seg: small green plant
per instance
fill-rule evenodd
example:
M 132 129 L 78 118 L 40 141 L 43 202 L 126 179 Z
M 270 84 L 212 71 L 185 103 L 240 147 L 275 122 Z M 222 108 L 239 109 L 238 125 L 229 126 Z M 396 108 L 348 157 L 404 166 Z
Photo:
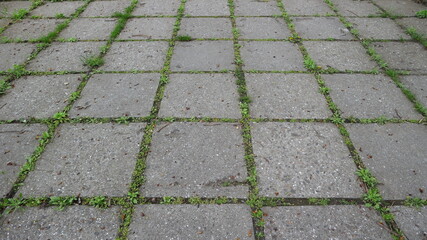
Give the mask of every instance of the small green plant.
M 49 201 L 49 204 L 57 206 L 57 210 L 62 210 L 67 206 L 74 204 L 72 203 L 78 199 L 75 197 L 61 197 L 53 196 L 55 197 L 51 197 Z
M 368 190 L 368 191 L 364 196 L 363 198 L 367 207 L 372 207 L 376 210 L 381 210 L 381 204 L 382 198 L 378 190 L 379 189 L 373 188 L 369 189 Z
M 123 117 L 118 118 L 114 121 L 117 123 L 122 124 L 129 124 L 130 121 L 130 117 L 123 116 Z
M 309 58 L 311 57 L 306 57 L 304 60 L 304 66 L 309 70 L 313 70 L 313 71 L 317 70 L 317 66 L 313 59 Z
M 25 75 L 26 73 L 27 75 L 27 72 L 24 66 L 22 65 L 13 65 L 13 68 L 8 70 L 7 71 L 8 75 L 12 76 L 15 79 L 19 78 Z
M 420 10 L 422 11 L 419 11 L 416 13 L 416 17 L 421 18 L 427 18 L 427 10 Z
M 6 208 L 3 213 L 3 215 L 6 215 L 22 208 L 26 203 L 26 202 L 22 197 L 22 193 L 21 195 L 20 193 L 19 198 L 15 198 L 5 199 L 1 202 L 0 203 L 0 208 Z
M 128 194 L 128 198 L 131 203 L 133 204 L 137 204 L 138 202 L 138 193 L 136 192 L 129 192 Z
M 63 14 L 63 13 L 59 13 L 55 15 L 55 18 L 59 18 L 62 19 L 67 17 Z
M 99 208 L 107 208 L 109 204 L 106 197 L 102 196 L 96 196 L 98 197 L 93 197 L 91 200 L 90 198 L 89 205 Z
M 329 204 L 330 200 L 330 199 L 325 198 L 321 199 L 315 198 L 309 198 L 308 201 L 311 204 L 317 205 L 321 205 L 324 206 Z
M 203 203 L 202 199 L 199 197 L 192 197 L 189 199 L 189 203 L 194 205 L 198 205 Z
M 2 95 L 6 93 L 6 91 L 12 87 L 10 83 L 6 81 L 2 80 L 0 80 L 0 95 Z
M 192 39 L 192 37 L 187 35 L 179 35 L 181 36 L 177 36 L 176 39 L 178 41 L 191 41 Z
M 376 178 L 372 175 L 368 169 L 363 169 L 365 168 L 358 170 L 357 169 L 356 173 L 360 178 L 368 187 L 368 188 L 372 188 L 376 186 L 378 182 L 377 182 Z
M 404 206 L 414 207 L 418 209 L 419 208 L 424 207 L 422 206 L 427 206 L 427 199 L 424 200 L 419 198 L 415 198 L 407 197 L 404 203 L 406 205 Z
M 17 20 L 23 19 L 28 13 L 29 11 L 26 9 L 19 9 L 15 10 L 12 14 L 12 19 Z
M 167 196 L 163 197 L 160 203 L 163 204 L 172 204 L 175 200 L 175 198 L 173 197 L 172 197 Z
M 83 57 L 83 63 L 85 66 L 94 67 L 98 67 L 104 64 L 104 60 L 99 56 L 90 55 L 92 56 Z

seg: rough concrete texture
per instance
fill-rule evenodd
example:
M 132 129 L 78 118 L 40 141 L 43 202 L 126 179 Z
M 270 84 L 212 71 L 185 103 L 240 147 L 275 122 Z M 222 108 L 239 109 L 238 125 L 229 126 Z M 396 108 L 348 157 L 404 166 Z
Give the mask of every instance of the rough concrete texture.
M 413 105 L 389 77 L 382 75 L 344 74 L 334 75 L 322 75 L 327 87 L 330 88 L 330 95 L 341 111 L 343 117 L 370 118 L 376 118 L 381 117 L 403 119 L 419 119 L 423 117 L 417 112 L 416 112 Z
M 135 210 L 136 216 L 130 227 L 129 235 L 129 239 L 201 239 L 254 239 L 254 236 L 251 217 L 251 209 L 246 205 L 235 204 L 231 205 L 153 205 L 137 206 Z
M 157 126 L 154 132 L 151 151 L 147 156 L 146 182 L 140 189 L 145 196 L 155 197 L 164 196 L 173 196 L 190 197 L 194 196 L 205 197 L 214 197 L 221 196 L 247 198 L 248 188 L 245 183 L 247 175 L 244 159 L 243 140 L 241 134 L 240 124 L 222 123 L 162 123 Z
M 207 0 L 187 0 L 187 3 L 185 9 L 185 13 L 186 15 L 195 16 L 229 16 L 230 14 L 227 0 L 219 0 L 215 1 Z
M 12 21 L 9 19 L 0 19 L 0 28 L 4 28 L 8 26 Z
M 14 88 L 9 89 L 5 95 L 0 98 L 0 119 L 5 120 L 37 118 L 48 118 L 60 111 L 68 104 L 68 100 L 72 92 L 76 91 L 81 79 L 80 75 L 73 74 L 71 75 L 29 76 L 21 78 L 14 82 Z
M 316 80 L 312 75 L 304 74 L 290 74 L 267 73 L 263 74 L 246 74 L 245 76 L 248 89 L 248 94 L 252 101 L 250 106 L 252 118 L 289 119 L 323 119 L 328 117 L 332 114 L 328 108 L 324 98 L 319 92 Z
M 344 39 L 349 40 L 354 38 L 347 28 L 342 24 L 338 18 L 334 17 L 321 17 L 323 18 L 315 17 L 298 17 L 293 19 L 295 26 L 295 28 L 301 38 L 306 39 Z
M 337 206 L 297 206 L 275 207 L 266 207 L 262 209 L 265 215 L 266 224 L 265 226 L 266 240 L 279 239 L 365 239 L 392 239 L 387 230 L 380 225 L 386 225 L 381 217 L 374 211 L 362 206 L 357 206 L 353 205 L 345 206 L 335 205 Z
M 141 123 L 133 123 L 124 125 L 105 123 L 107 124 L 63 124 L 57 128 L 54 140 L 48 146 L 37 163 L 36 169 L 30 173 L 19 192 L 25 196 L 114 196 L 126 196 L 131 180 L 132 173 L 135 165 L 140 142 L 143 136 L 145 124 Z
M 117 0 L 119 1 L 95 1 L 91 2 L 85 10 L 80 16 L 81 17 L 110 17 L 116 12 L 123 12 L 124 8 L 128 5 L 127 4 L 126 2 L 122 0 Z
M 231 30 L 232 25 L 230 19 L 224 18 L 183 18 L 181 22 L 181 27 L 178 35 L 185 36 L 190 36 L 193 38 L 233 38 Z
M 0 44 L 0 71 L 5 71 L 9 69 L 13 68 L 14 65 L 23 64 L 27 59 L 30 55 L 36 48 L 35 44 L 23 43 L 6 43 L 4 44 Z
M 410 39 L 412 38 L 403 31 L 394 21 L 390 19 L 376 18 L 351 18 L 350 21 L 357 30 L 362 38 L 377 39 L 395 40 L 406 39 Z
M 246 18 L 242 17 L 236 19 L 236 24 L 240 35 L 239 39 L 287 39 L 291 35 L 283 19 L 279 18 L 256 17 Z
M 427 106 L 427 76 L 425 75 L 411 75 L 407 76 L 401 76 L 401 80 L 406 87 L 413 93 L 414 93 L 418 101 L 422 103 L 425 106 Z
M 401 230 L 404 231 L 405 235 L 408 239 L 421 240 L 425 239 L 427 235 L 427 207 L 425 206 L 418 209 L 417 208 L 413 208 L 401 206 L 393 206 L 390 208 L 393 215 L 394 213 L 396 223 Z
M 31 6 L 32 5 L 31 1 L 2 1 L 4 2 L 0 2 L 0 17 L 11 17 L 15 11 L 17 11 L 20 9 L 24 9 L 28 10 Z
M 404 199 L 408 196 L 426 199 L 427 182 L 425 178 L 427 171 L 426 158 L 427 160 L 427 149 L 425 146 L 425 140 L 427 136 L 427 128 L 423 125 L 404 123 L 406 124 L 387 124 L 383 125 L 371 124 L 350 124 L 346 125 L 356 149 L 357 149 L 362 160 L 367 167 L 378 180 L 379 182 L 378 188 L 385 199 Z
M 415 28 L 417 32 L 424 35 L 425 37 L 427 34 L 427 19 L 413 18 L 403 18 L 401 19 L 396 19 L 396 21 L 399 25 L 400 24 L 405 28 Z
M 181 0 L 165 0 L 161 1 L 155 0 L 143 0 L 138 2 L 137 6 L 133 12 L 132 13 L 133 15 L 138 16 L 173 16 L 177 14 L 177 11 L 180 5 Z
M 83 6 L 85 2 L 83 1 L 65 1 L 63 2 L 48 2 L 39 7 L 32 11 L 31 10 L 30 16 L 31 16 L 54 17 L 60 14 L 62 14 L 66 17 L 68 17 L 75 13 L 77 9 Z
M 323 0 L 308 0 L 304 1 L 296 0 L 282 0 L 284 7 L 288 14 L 293 15 L 319 15 L 334 14 L 334 13 Z
M 414 16 L 416 12 L 427 8 L 426 6 L 421 4 L 414 1 L 410 1 L 406 0 L 407 1 L 397 0 L 373 0 L 373 2 L 377 4 L 384 9 L 390 13 L 394 15 L 409 16 Z
M 25 124 L 4 124 L 0 126 L 0 145 L 1 149 L 0 154 L 0 182 L 2 183 L 0 186 L 0 198 L 6 197 L 7 193 L 11 190 L 13 185 L 17 178 L 21 167 L 26 162 L 26 158 L 32 154 L 38 144 L 37 139 L 41 136 L 42 132 L 46 131 L 47 127 L 41 124 L 23 125 Z
M 370 2 L 366 1 L 344 0 L 333 0 L 330 2 L 333 2 L 334 6 L 338 9 L 339 13 L 344 16 L 355 17 L 359 17 L 376 16 L 381 15 L 382 11 L 380 9 Z
M 70 26 L 63 30 L 59 36 L 59 38 L 66 39 L 66 40 L 72 38 L 79 40 L 108 40 L 110 36 L 110 33 L 114 28 L 116 24 L 116 19 L 108 18 L 91 19 L 87 19 L 83 18 L 84 19 L 74 19 L 70 24 Z
M 106 117 L 121 117 L 125 116 L 136 117 L 145 117 L 149 115 L 153 104 L 160 77 L 160 74 L 154 73 L 149 74 L 102 74 L 94 75 L 89 81 L 84 89 L 80 98 L 75 103 L 70 112 L 70 117 L 95 117 L 99 118 Z
M 160 110 L 159 116 L 166 117 L 203 117 L 226 118 L 234 118 L 236 119 L 241 117 L 239 102 L 235 77 L 231 74 L 174 74 L 169 77 L 170 82 L 165 91 Z
M 173 26 L 176 19 L 170 18 L 133 18 L 135 19 L 130 19 L 127 23 L 125 27 L 117 39 L 131 40 L 142 39 L 170 39 L 172 36 Z
M 4 31 L 0 36 L 1 37 L 6 37 L 10 39 L 29 40 L 33 39 L 37 39 L 41 37 L 46 35 L 54 30 L 55 30 L 56 25 L 60 24 L 64 20 L 48 19 L 25 19 L 13 24 Z
M 72 206 L 60 211 L 53 207 L 46 208 L 26 207 L 10 214 L 0 220 L 0 239 L 59 239 L 69 240 L 78 239 L 96 239 L 111 240 L 116 238 L 118 228 L 120 224 L 120 220 L 119 215 L 120 211 L 120 207 L 112 207 L 108 209 L 97 209 L 93 207 L 83 206 Z
M 277 5 L 276 1 L 272 0 L 253 1 L 243 0 L 235 0 L 235 15 L 238 16 L 267 16 L 280 15 L 281 13 L 280 8 L 277 7 Z
M 252 140 L 259 179 L 258 183 L 260 195 L 270 197 L 316 197 L 320 198 L 339 197 L 360 197 L 363 193 L 355 176 L 356 167 L 345 144 L 338 130 L 333 124 L 317 123 L 269 123 L 252 123 Z

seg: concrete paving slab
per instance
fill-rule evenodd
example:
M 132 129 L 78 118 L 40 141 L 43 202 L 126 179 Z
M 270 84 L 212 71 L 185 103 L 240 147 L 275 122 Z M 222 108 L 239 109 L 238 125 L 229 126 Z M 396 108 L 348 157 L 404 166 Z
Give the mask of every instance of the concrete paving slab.
M 421 119 L 422 117 L 414 108 L 414 106 L 394 83 L 391 79 L 383 75 L 346 74 L 336 74 L 332 75 L 322 75 L 327 87 L 330 88 L 330 95 L 335 104 L 340 108 L 342 117 L 371 118 L 376 118 L 381 117 L 403 119 Z
M 380 54 L 385 61 L 387 62 L 389 67 L 399 70 L 405 70 L 410 71 L 414 73 L 427 73 L 427 61 L 425 61 L 427 58 L 427 51 L 420 44 L 413 42 L 408 42 L 404 43 L 400 42 L 377 42 L 373 44 L 373 46 L 376 52 Z
M 26 163 L 26 158 L 30 156 L 38 145 L 38 139 L 47 128 L 45 125 L 39 124 L 23 125 L 25 124 L 2 124 L 0 127 L 0 145 L 1 149 L 0 156 L 0 180 L 2 184 L 0 186 L 0 198 L 6 197 L 7 194 L 11 189 L 19 174 L 21 166 Z
M 2 96 L 0 99 L 0 106 L 4 106 L 0 110 L 0 119 L 8 120 L 27 119 L 32 117 L 39 118 L 47 118 L 60 111 L 68 104 L 68 99 L 72 92 L 76 91 L 81 79 L 80 75 L 73 74 L 71 75 L 59 75 L 37 76 L 29 76 L 23 77 L 13 82 L 14 88 L 8 90 L 6 95 Z
M 166 88 L 160 109 L 159 116 L 166 117 L 202 117 L 225 118 L 241 118 L 239 103 L 239 96 L 237 90 L 236 80 L 233 74 L 172 74 L 169 78 L 169 82 Z
M 264 0 L 260 1 L 256 0 L 257 1 L 247 0 L 235 0 L 235 16 L 266 16 L 281 15 L 281 13 L 280 9 L 277 5 L 277 2 L 273 0 Z
M 253 17 L 249 18 L 242 18 L 244 17 L 236 19 L 237 28 L 239 29 L 240 39 L 287 39 L 291 35 L 289 30 L 288 30 L 287 26 L 282 18 Z
M 187 197 L 195 196 L 204 197 L 212 197 L 223 196 L 241 198 L 246 198 L 248 194 L 248 186 L 242 183 L 246 180 L 247 175 L 244 157 L 243 141 L 239 124 L 223 123 L 177 123 L 161 123 L 155 129 L 151 145 L 151 150 L 147 158 L 147 167 L 145 172 L 146 182 L 141 188 L 142 195 L 149 197 L 176 196 Z
M 5 44 L 0 44 L 0 71 L 5 71 L 9 69 L 13 68 L 13 66 L 19 64 L 23 64 L 30 56 L 33 51 L 37 49 L 35 44 L 25 43 L 7 43 Z
M 15 11 L 19 10 L 20 9 L 25 9 L 29 10 L 32 4 L 32 2 L 30 1 L 4 1 L 0 2 L 0 17 L 11 17 Z
M 304 39 L 343 39 L 345 40 L 354 39 L 353 35 L 350 32 L 340 21 L 337 17 L 298 17 L 297 18 L 293 18 L 293 22 L 295 26 L 296 32 Z
M 401 19 L 396 19 L 395 21 L 398 23 L 402 25 L 406 28 L 415 28 L 417 32 L 422 34 L 425 36 L 427 36 L 427 19 L 413 18 L 403 18 Z
M 149 115 L 153 104 L 160 77 L 160 74 L 103 74 L 93 75 L 83 90 L 81 98 L 77 100 L 70 112 L 70 117 L 95 117 L 99 118 L 108 117 L 120 117 L 124 116 L 139 117 L 145 117 Z
M 380 9 L 370 2 L 366 1 L 343 0 L 342 0 L 334 0 L 330 1 L 333 2 L 334 6 L 338 9 L 339 13 L 340 14 L 344 16 L 355 17 L 359 17 L 376 16 L 381 15 L 382 11 Z
M 108 40 L 111 32 L 114 28 L 116 24 L 117 20 L 110 18 L 100 18 L 96 19 L 75 19 L 71 21 L 69 27 L 63 30 L 59 36 L 59 38 L 67 39 L 72 38 L 79 40 Z
M 164 0 L 160 1 L 156 0 L 141 0 L 137 5 L 137 6 L 132 13 L 135 16 L 173 16 L 177 15 L 177 11 L 180 5 L 181 1 L 179 0 Z
M 102 70 L 113 71 L 152 70 L 161 70 L 163 66 L 166 57 L 166 53 L 168 49 L 168 42 L 156 42 L 114 42 L 111 47 L 109 51 L 104 58 L 105 63 L 100 69 Z
M 224 18 L 183 18 L 181 22 L 180 30 L 178 35 L 187 35 L 193 38 L 233 38 L 231 31 L 232 27 L 230 19 Z
M 119 40 L 123 39 L 127 40 L 148 39 L 169 39 L 172 37 L 173 27 L 175 22 L 175 18 L 135 18 L 129 20 L 121 33 L 118 37 Z
M 245 74 L 245 77 L 248 90 L 248 94 L 251 99 L 250 109 L 250 113 L 253 118 L 294 119 L 323 119 L 327 118 L 332 114 L 328 108 L 325 98 L 320 94 L 318 85 L 313 75 L 303 74 L 283 74 L 270 73 L 266 74 Z
M 56 239 L 58 238 L 66 240 L 79 239 L 96 239 L 111 240 L 116 238 L 117 230 L 120 225 L 120 207 L 112 207 L 108 209 L 101 209 L 85 206 L 71 206 L 62 211 L 57 210 L 53 207 L 43 208 L 32 208 L 26 207 L 21 210 L 8 215 L 1 219 L 0 232 L 0 238 L 5 239 Z
M 290 197 L 295 198 L 302 197 L 306 198 L 315 197 L 321 198 L 342 197 L 360 197 L 363 193 L 355 173 L 357 169 L 349 152 L 342 139 L 337 127 L 332 124 L 318 123 L 311 123 L 267 122 L 265 123 L 252 123 L 252 140 L 258 176 L 259 195 L 270 197 Z
M 244 62 L 243 68 L 246 70 L 255 70 L 278 71 L 304 71 L 302 55 L 299 51 L 297 45 L 292 43 L 286 42 L 274 42 L 270 41 L 266 42 L 256 41 L 248 41 L 239 43 L 242 45 L 241 51 L 241 55 Z
M 362 38 L 377 39 L 395 40 L 406 39 L 411 39 L 411 37 L 404 32 L 393 20 L 384 18 L 350 18 L 349 20 L 358 31 Z
M 71 16 L 77 9 L 83 6 L 85 2 L 83 1 L 65 1 L 63 2 L 48 2 L 39 7 L 32 11 L 31 10 L 30 16 L 31 16 L 54 17 L 59 14 L 62 14 L 67 17 Z
M 171 62 L 171 71 L 209 71 L 232 70 L 235 68 L 233 64 L 234 60 L 234 56 L 233 41 L 194 41 L 190 42 L 180 42 L 176 43 Z
M 12 39 L 29 40 L 33 39 L 37 39 L 43 36 L 45 36 L 49 33 L 55 30 L 56 25 L 60 24 L 64 20 L 46 19 L 25 19 L 13 24 L 2 33 L 0 37 L 6 37 Z
M 267 240 L 278 239 L 388 239 L 392 239 L 390 234 L 386 229 L 379 225 L 379 223 L 385 224 L 381 217 L 374 211 L 362 206 L 338 206 L 300 206 L 278 207 L 266 207 L 262 208 L 263 212 L 268 216 L 264 217 L 266 221 L 265 230 Z
M 201 239 L 254 239 L 251 215 L 251 209 L 246 205 L 235 204 L 231 205 L 151 205 L 137 206 L 135 210 L 133 221 L 130 226 L 129 239 Z
M 230 13 L 227 0 L 219 0 L 215 1 L 207 0 L 187 0 L 185 7 L 185 15 L 196 16 L 228 16 L 231 14 Z
M 91 2 L 85 10 L 80 16 L 81 17 L 110 17 L 116 12 L 123 12 L 126 7 L 130 5 L 129 1 L 119 0 L 117 1 L 95 1 Z
M 12 21 L 9 19 L 0 19 L 0 29 L 3 28 L 7 27 Z
M 412 208 L 403 206 L 392 206 L 390 208 L 395 217 L 395 220 L 398 226 L 404 233 L 404 234 L 408 239 L 421 240 L 425 239 L 427 235 L 427 207 L 423 207 L 419 209 Z
M 105 45 L 105 42 L 101 41 L 97 42 L 74 42 L 52 43 L 52 45 L 38 54 L 38 56 L 27 65 L 27 70 L 48 72 L 51 71 L 86 71 L 90 68 L 84 65 L 84 59 L 88 57 L 95 56 L 99 54 L 101 46 Z
M 427 127 L 423 125 L 405 123 L 407 124 L 387 124 L 383 125 L 371 124 L 350 124 L 346 125 L 347 129 L 350 133 L 350 137 L 359 153 L 361 158 L 364 163 L 380 183 L 378 187 L 384 199 L 404 199 L 408 196 L 417 197 L 425 199 L 427 195 L 427 182 L 425 178 L 427 171 L 427 165 L 424 163 L 427 158 L 427 150 L 425 147 L 425 140 L 427 136 Z
M 289 15 L 318 15 L 335 14 L 323 0 L 308 0 L 304 1 L 296 0 L 282 0 L 285 9 Z
M 129 187 L 145 125 L 144 123 L 133 123 L 124 125 L 105 123 L 107 124 L 62 124 L 56 130 L 54 138 L 37 162 L 36 169 L 30 172 L 19 192 L 25 197 L 36 196 L 126 196 Z
M 416 95 L 417 100 L 421 102 L 424 106 L 427 106 L 427 76 L 425 75 L 411 75 L 407 76 L 401 76 L 400 78 L 403 83 L 410 91 Z
M 321 41 L 311 42 L 305 41 L 304 44 L 309 54 L 314 61 L 320 66 L 324 69 L 331 67 L 343 71 L 347 70 L 352 71 L 356 71 L 371 70 L 378 67 L 374 61 L 370 59 L 365 50 L 360 43 L 356 42 Z
M 415 16 L 416 12 L 427 8 L 426 6 L 421 4 L 414 1 L 406 0 L 373 0 L 374 3 L 379 5 L 382 8 L 394 15 L 409 16 Z

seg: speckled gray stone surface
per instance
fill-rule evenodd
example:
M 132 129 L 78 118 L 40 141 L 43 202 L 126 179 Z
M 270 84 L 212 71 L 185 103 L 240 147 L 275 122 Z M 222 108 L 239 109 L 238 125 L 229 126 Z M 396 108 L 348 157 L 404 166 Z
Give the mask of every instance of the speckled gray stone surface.
M 118 37 L 118 39 L 132 40 L 143 39 L 170 39 L 172 36 L 173 27 L 176 19 L 170 18 L 135 18 L 129 20 L 121 33 Z
M 78 40 L 108 40 L 110 36 L 110 33 L 114 28 L 116 24 L 116 19 L 108 18 L 91 19 L 87 18 L 80 19 L 74 19 L 71 23 L 70 21 L 70 26 L 63 30 L 59 36 L 61 38 L 65 39 L 74 38 Z
M 373 2 L 377 4 L 393 15 L 410 16 L 414 16 L 416 12 L 420 11 L 427 8 L 426 6 L 421 4 L 414 1 L 403 0 L 373 0 Z
M 32 3 L 29 1 L 2 1 L 4 2 L 0 2 L 0 17 L 11 17 L 14 12 L 20 9 L 26 9 L 28 10 L 31 6 Z
M 2 37 L 6 37 L 10 39 L 15 39 L 26 40 L 37 39 L 41 37 L 46 35 L 54 30 L 55 30 L 56 25 L 60 24 L 64 20 L 52 19 L 25 19 L 13 24 L 4 31 L 1 35 Z
M 224 18 L 183 18 L 181 22 L 181 27 L 178 35 L 185 35 L 190 36 L 193 38 L 233 38 L 231 30 L 232 26 L 230 19 Z
M 277 2 L 273 0 L 252 1 L 250 0 L 235 0 L 235 15 L 238 16 L 267 16 L 280 15 L 281 13 L 280 8 L 277 7 Z
M 141 0 L 143 1 L 139 1 L 136 7 L 132 13 L 133 15 L 138 16 L 173 16 L 177 14 L 177 11 L 180 5 L 181 0 L 164 0 L 160 1 L 156 0 Z
M 110 17 L 116 12 L 123 12 L 123 10 L 130 4 L 126 1 L 120 0 L 116 1 L 95 1 L 91 2 L 85 10 L 80 16 L 81 17 Z
M 427 19 L 413 18 L 404 18 L 400 19 L 396 19 L 396 22 L 402 25 L 403 27 L 408 28 L 415 28 L 417 32 L 422 34 L 427 35 Z
M 296 31 L 302 39 L 344 39 L 349 40 L 354 38 L 347 28 L 345 28 L 338 18 L 334 17 L 298 17 L 293 19 L 293 24 L 294 22 Z
M 367 1 L 342 0 L 331 0 L 336 8 L 337 8 L 340 14 L 344 16 L 355 17 L 359 17 L 376 16 L 381 15 L 382 11 L 372 3 Z
M 228 16 L 231 14 L 230 13 L 227 0 L 218 0 L 214 1 L 208 0 L 187 0 L 186 6 L 185 9 L 185 13 L 186 15 L 195 16 Z
M 404 85 L 413 93 L 414 93 L 418 101 L 422 103 L 425 106 L 427 106 L 427 76 L 425 75 L 410 75 L 406 76 L 401 76 L 400 78 Z
M 246 18 L 242 17 L 243 18 L 237 18 L 236 21 L 237 26 L 240 35 L 239 39 L 287 39 L 291 35 L 283 19 L 279 18 L 255 17 Z
M 59 14 L 63 14 L 64 16 L 68 17 L 75 13 L 78 8 L 83 6 L 85 2 L 83 1 L 65 1 L 63 2 L 48 2 L 39 7 L 32 11 L 31 10 L 30 16 L 31 16 L 54 17 Z
M 395 217 L 395 220 L 398 226 L 405 234 L 408 239 L 420 240 L 424 240 L 427 235 L 427 207 L 425 206 L 418 209 L 402 206 L 392 206 L 390 208 Z
M 320 14 L 318 15 L 334 14 L 334 13 L 323 0 L 308 0 L 304 1 L 296 0 L 282 0 L 284 7 L 288 14 L 293 15 L 315 15 Z
M 404 30 L 399 27 L 394 21 L 390 19 L 376 18 L 352 18 L 348 20 L 353 23 L 353 27 L 357 29 L 359 33 L 361 38 L 378 39 L 394 40 L 407 39 L 411 39 L 411 37 L 404 32 Z
M 6 43 L 4 44 L 0 44 L 0 71 L 5 71 L 12 68 L 13 66 L 18 64 L 22 64 L 29 58 L 31 54 L 36 48 L 35 44 L 25 43 Z
M 0 19 L 0 28 L 4 28 L 9 25 L 12 21 L 9 19 Z

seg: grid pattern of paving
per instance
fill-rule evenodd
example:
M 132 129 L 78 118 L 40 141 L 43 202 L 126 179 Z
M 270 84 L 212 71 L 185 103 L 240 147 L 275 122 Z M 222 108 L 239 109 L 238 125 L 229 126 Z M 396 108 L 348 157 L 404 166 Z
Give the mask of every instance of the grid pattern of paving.
M 53 2 L 41 0 L 37 1 L 0 1 L 0 212 L 0 239 L 380 239 L 427 239 L 427 59 L 426 20 L 415 16 L 427 7 L 412 0 L 134 0 L 94 0 Z

